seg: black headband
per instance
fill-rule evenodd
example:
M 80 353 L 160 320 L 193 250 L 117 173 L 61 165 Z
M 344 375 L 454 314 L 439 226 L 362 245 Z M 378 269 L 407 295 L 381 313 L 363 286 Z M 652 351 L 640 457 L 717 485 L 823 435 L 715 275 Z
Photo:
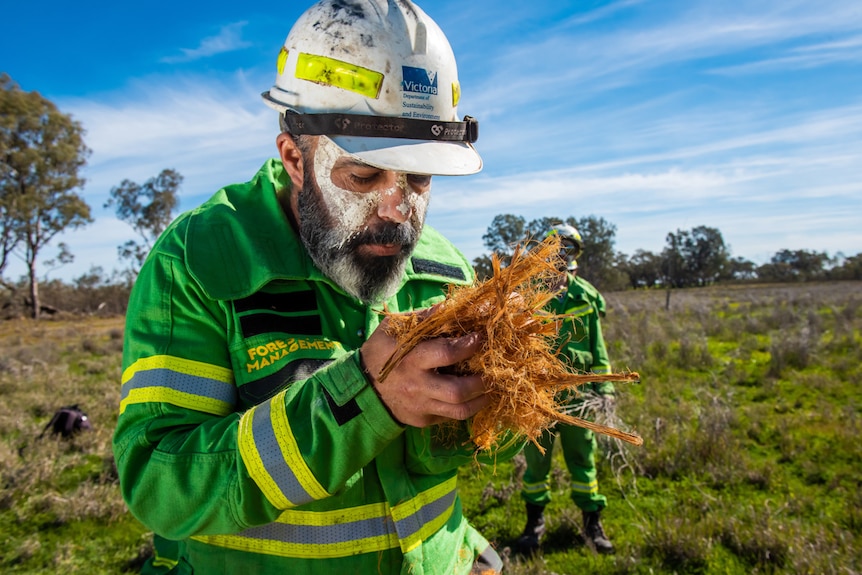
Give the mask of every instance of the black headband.
M 447 122 L 395 117 L 388 117 L 333 113 L 311 114 L 296 114 L 287 112 L 282 115 L 286 127 L 291 134 L 298 135 L 355 136 L 362 137 L 383 137 L 450 142 L 475 142 L 478 138 L 478 120 L 466 115 L 463 122 Z

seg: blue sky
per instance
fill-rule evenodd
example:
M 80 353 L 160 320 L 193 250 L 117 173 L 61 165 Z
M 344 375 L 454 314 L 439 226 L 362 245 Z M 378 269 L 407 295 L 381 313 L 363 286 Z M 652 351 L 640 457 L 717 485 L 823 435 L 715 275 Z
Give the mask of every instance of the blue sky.
M 479 118 L 484 171 L 475 176 L 435 178 L 428 222 L 451 238 L 471 260 L 485 251 L 481 238 L 495 215 L 602 217 L 617 226 L 617 249 L 631 256 L 638 249 L 660 252 L 668 232 L 704 225 L 720 229 L 733 254 L 762 264 L 780 249 L 802 249 L 854 255 L 862 250 L 862 4 L 857 0 L 745 0 L 670 0 L 570 1 L 428 0 L 418 3 L 446 32 L 458 60 L 463 96 L 458 112 Z M 226 2 L 8 2 L 3 8 L 4 32 L 0 37 L 0 66 L 26 91 L 38 91 L 83 124 L 92 153 L 84 174 L 88 181 L 81 193 L 92 208 L 95 224 L 62 237 L 76 256 L 74 264 L 50 272 L 50 278 L 73 279 L 99 264 L 108 274 L 117 267 L 116 246 L 135 237 L 131 229 L 102 207 L 111 189 L 127 178 L 140 183 L 170 167 L 184 175 L 180 209 L 192 208 L 224 185 L 247 180 L 275 150 L 276 116 L 258 97 L 274 80 L 276 55 L 294 20 L 311 2 L 254 3 Z M 6 276 L 24 268 L 13 263 Z

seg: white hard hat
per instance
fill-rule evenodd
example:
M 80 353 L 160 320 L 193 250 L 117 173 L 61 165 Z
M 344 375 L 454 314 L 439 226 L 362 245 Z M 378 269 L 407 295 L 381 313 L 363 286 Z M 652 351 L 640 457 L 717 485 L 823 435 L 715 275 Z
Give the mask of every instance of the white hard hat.
M 554 235 L 560 236 L 561 242 L 561 255 L 566 260 L 567 268 L 574 271 L 578 266 L 576 259 L 582 252 L 584 247 L 582 237 L 576 228 L 567 224 L 558 224 L 551 227 L 545 235 L 547 237 Z
M 262 95 L 268 105 L 281 113 L 289 131 L 295 134 L 327 135 L 346 152 L 373 166 L 403 172 L 434 175 L 465 175 L 481 171 L 482 161 L 472 144 L 478 136 L 478 123 L 472 118 L 458 119 L 457 110 L 460 94 L 455 58 L 448 40 L 435 22 L 409 0 L 323 0 L 310 7 L 294 24 L 278 56 L 276 84 Z

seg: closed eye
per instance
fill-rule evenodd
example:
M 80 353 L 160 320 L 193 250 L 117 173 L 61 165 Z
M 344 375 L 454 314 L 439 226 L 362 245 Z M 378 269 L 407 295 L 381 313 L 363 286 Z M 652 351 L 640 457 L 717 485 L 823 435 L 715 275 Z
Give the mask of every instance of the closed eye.
M 350 174 L 349 177 L 352 182 L 359 185 L 367 185 L 372 183 L 379 177 L 379 172 L 368 176 L 364 176 L 357 174 Z
M 410 185 L 415 188 L 421 190 L 430 186 L 432 177 L 431 175 L 407 174 L 407 180 Z

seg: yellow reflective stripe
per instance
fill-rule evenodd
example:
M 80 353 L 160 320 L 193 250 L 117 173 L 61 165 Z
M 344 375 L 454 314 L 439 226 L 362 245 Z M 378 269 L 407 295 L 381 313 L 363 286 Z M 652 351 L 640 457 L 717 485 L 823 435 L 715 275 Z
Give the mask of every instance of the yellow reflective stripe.
M 326 498 L 330 495 L 316 479 L 304 460 L 292 431 L 286 414 L 283 391 L 272 398 L 248 411 L 241 417 L 238 438 L 241 456 L 250 474 L 272 504 L 280 510 L 307 503 L 314 500 Z
M 405 554 L 416 548 L 426 539 L 442 527 L 448 520 L 452 513 L 456 499 L 457 475 L 421 493 L 414 498 L 392 508 L 392 516 L 395 520 L 402 550 Z M 420 529 L 410 530 L 418 524 Z
M 572 482 L 571 487 L 572 491 L 580 493 L 587 493 L 589 494 L 598 493 L 598 485 L 597 480 L 592 480 L 590 483 Z
M 378 98 L 383 82 L 384 77 L 382 73 L 332 58 L 304 53 L 300 53 L 297 64 L 295 74 L 296 78 L 351 91 L 373 99 Z
M 390 534 L 364 539 L 338 543 L 317 543 L 311 544 L 285 543 L 278 541 L 245 537 L 240 535 L 226 536 L 195 536 L 191 538 L 203 543 L 236 550 L 271 555 L 288 558 L 317 559 L 323 559 L 347 557 L 367 553 L 375 553 L 398 548 L 399 544 L 397 535 L 393 530 Z
M 249 529 L 237 535 L 223 536 L 192 537 L 201 542 L 222 547 L 285 557 L 311 559 L 345 557 L 363 553 L 371 553 L 398 548 L 399 542 L 388 504 L 384 502 L 343 509 L 319 512 L 292 510 L 285 510 L 273 524 Z
M 217 415 L 225 415 L 233 411 L 237 398 L 237 391 L 233 381 L 233 373 L 230 369 L 201 362 L 165 355 L 160 355 L 140 359 L 123 371 L 120 411 L 122 414 L 128 405 L 141 403 L 160 402 Z
M 171 569 L 177 565 L 179 561 L 161 557 L 157 555 L 152 562 L 153 567 L 165 567 Z
M 165 355 L 159 355 L 139 359 L 123 371 L 122 384 L 126 383 L 138 372 L 157 369 L 167 369 L 179 373 L 210 379 L 227 383 L 233 383 L 233 373 L 231 369 L 202 362 Z
M 593 312 L 593 307 L 589 304 L 585 304 L 580 306 L 574 307 L 566 310 L 565 315 L 574 316 L 580 316 L 587 315 Z
M 447 507 L 444 512 L 438 515 L 434 518 L 422 524 L 422 528 L 417 532 L 406 538 L 400 539 L 401 548 L 404 553 L 408 553 L 421 545 L 423 541 L 427 539 L 445 525 L 448 521 L 453 511 L 455 498 Z
M 419 493 L 416 497 L 392 507 L 392 516 L 397 521 L 402 520 L 418 512 L 425 505 L 436 500 L 454 490 L 457 484 L 457 475 L 423 492 Z
M 550 490 L 550 481 L 542 481 L 544 482 L 532 483 L 523 483 L 523 491 L 526 493 L 538 493 Z
M 254 414 L 256 407 L 246 412 L 240 419 L 238 430 L 238 445 L 241 457 L 249 474 L 264 494 L 268 501 L 277 508 L 283 509 L 293 505 L 284 495 L 270 475 L 266 471 L 265 466 L 255 446 L 252 426 Z
M 384 502 L 343 509 L 318 512 L 291 509 L 283 512 L 275 522 L 248 529 L 237 535 L 197 536 L 191 538 L 203 543 L 232 549 L 286 557 L 311 559 L 343 557 L 365 553 L 372 553 L 399 548 L 405 553 L 414 549 L 445 525 L 451 516 L 457 497 L 456 486 L 458 478 L 454 478 L 421 493 L 414 499 L 394 507 Z M 405 537 L 398 532 L 398 522 L 407 523 L 401 527 L 408 529 L 414 524 L 419 526 Z
M 459 82 L 455 81 L 452 85 L 453 107 L 457 107 L 460 101 L 461 95 L 461 88 Z
M 282 75 L 285 67 L 289 52 L 286 48 L 282 47 L 277 58 L 277 71 L 278 75 Z
M 390 516 L 390 508 L 387 502 L 369 504 L 345 509 L 339 509 L 328 511 L 304 511 L 292 509 L 286 510 L 275 520 L 280 523 L 309 526 L 326 526 L 344 524 L 347 518 L 351 521 L 362 521 L 367 519 L 384 518 Z
M 600 375 L 607 375 L 612 373 L 611 366 L 594 366 L 590 369 L 592 373 Z
M 123 414 L 128 405 L 144 403 L 169 403 L 176 406 L 215 415 L 226 415 L 233 412 L 233 404 L 178 391 L 164 387 L 150 387 L 130 390 L 126 397 L 120 403 L 120 413 Z
M 331 496 L 316 479 L 304 460 L 289 423 L 283 399 L 284 391 L 270 401 L 271 419 L 271 424 L 283 456 L 284 460 L 306 492 L 314 499 L 321 499 Z

